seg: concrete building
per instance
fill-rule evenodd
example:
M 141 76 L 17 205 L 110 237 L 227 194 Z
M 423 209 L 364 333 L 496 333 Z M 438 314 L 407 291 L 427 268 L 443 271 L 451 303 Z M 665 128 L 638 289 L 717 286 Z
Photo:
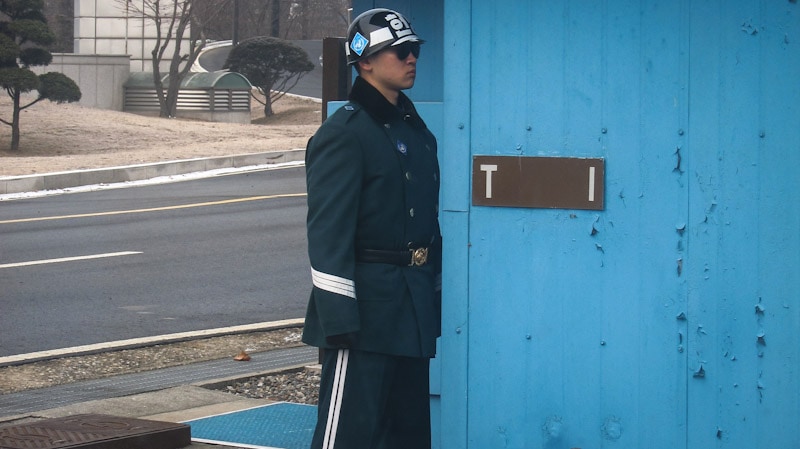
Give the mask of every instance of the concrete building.
M 151 53 L 156 44 L 157 30 L 153 20 L 147 18 L 137 11 L 145 10 L 145 1 L 135 0 L 127 3 L 114 0 L 75 0 L 74 53 L 82 55 L 130 55 L 130 72 L 152 71 L 153 67 Z M 169 58 L 159 66 L 161 70 L 168 70 Z M 171 56 L 175 47 L 168 47 L 164 55 Z M 188 41 L 183 43 L 182 51 L 186 52 L 188 48 Z

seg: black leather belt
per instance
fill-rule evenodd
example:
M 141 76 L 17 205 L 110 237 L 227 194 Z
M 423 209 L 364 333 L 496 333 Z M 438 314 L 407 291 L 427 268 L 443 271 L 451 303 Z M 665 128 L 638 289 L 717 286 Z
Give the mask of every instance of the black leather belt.
M 428 253 L 428 248 L 418 248 L 401 251 L 364 249 L 360 249 L 356 251 L 356 258 L 358 262 L 391 264 L 401 266 L 421 266 L 427 263 Z

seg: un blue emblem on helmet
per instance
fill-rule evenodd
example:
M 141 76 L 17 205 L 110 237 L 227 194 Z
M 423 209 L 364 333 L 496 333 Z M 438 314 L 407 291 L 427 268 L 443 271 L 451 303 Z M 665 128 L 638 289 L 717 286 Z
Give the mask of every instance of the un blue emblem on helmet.
M 350 44 L 350 48 L 360 57 L 367 47 L 369 41 L 364 36 L 357 32 L 356 32 Z

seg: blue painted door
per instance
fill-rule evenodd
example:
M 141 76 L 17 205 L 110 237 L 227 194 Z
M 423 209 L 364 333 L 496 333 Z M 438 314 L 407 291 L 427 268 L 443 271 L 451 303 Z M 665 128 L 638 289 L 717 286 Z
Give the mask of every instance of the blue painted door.
M 688 221 L 687 238 L 691 265 L 687 271 L 690 363 L 688 431 L 690 447 L 761 448 L 800 447 L 800 250 L 800 176 L 797 170 L 800 163 L 800 6 L 794 1 L 777 2 L 771 1 L 706 2 L 694 1 L 690 18 L 689 101 L 688 165 L 685 174 L 688 185 Z
M 444 20 L 443 225 L 446 255 L 442 349 L 441 414 L 442 448 L 800 448 L 800 306 L 797 295 L 800 280 L 800 176 L 796 175 L 800 152 L 800 6 L 795 1 L 521 1 L 475 2 L 445 1 Z M 480 207 L 470 205 L 470 155 L 601 157 L 606 159 L 605 211 Z

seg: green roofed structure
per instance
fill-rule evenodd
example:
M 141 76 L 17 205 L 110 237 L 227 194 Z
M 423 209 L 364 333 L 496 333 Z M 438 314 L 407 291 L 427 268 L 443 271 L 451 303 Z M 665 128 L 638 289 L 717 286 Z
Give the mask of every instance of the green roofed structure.
M 215 122 L 242 123 L 250 123 L 250 97 L 252 86 L 244 76 L 238 73 L 223 71 L 190 73 L 182 80 L 177 103 L 177 117 Z M 124 111 L 144 115 L 158 115 L 160 109 L 152 72 L 133 72 L 124 85 Z M 169 80 L 169 74 L 162 78 L 165 87 Z

